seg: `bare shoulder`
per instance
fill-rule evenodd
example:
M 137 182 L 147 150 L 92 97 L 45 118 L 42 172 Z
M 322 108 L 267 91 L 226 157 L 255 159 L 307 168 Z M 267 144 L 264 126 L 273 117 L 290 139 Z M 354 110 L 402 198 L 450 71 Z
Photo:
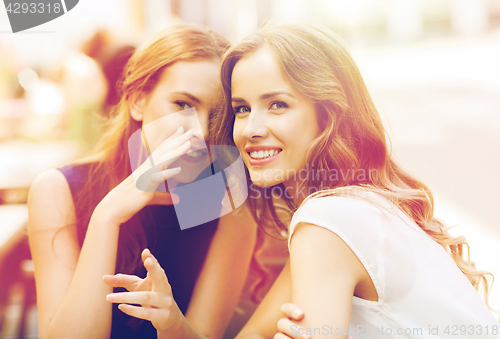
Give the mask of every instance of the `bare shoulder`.
M 50 188 L 49 189 L 65 188 L 69 191 L 69 186 L 65 177 L 62 172 L 57 169 L 52 169 L 45 171 L 40 174 L 35 178 L 31 187 L 31 190 L 36 189 Z
M 72 196 L 68 183 L 62 172 L 56 169 L 51 169 L 40 174 L 36 177 L 31 186 L 28 198 L 29 213 L 30 217 L 29 230 L 42 230 L 46 227 L 63 226 L 68 224 L 74 222 L 74 208 Z
M 356 256 L 348 245 L 335 233 L 323 227 L 308 223 L 302 222 L 296 225 L 295 231 L 291 240 L 290 249 L 291 263 L 296 265 L 312 267 L 311 263 L 314 262 L 321 266 L 325 264 L 339 273 L 341 272 L 359 278 L 363 275 L 363 267 Z
M 336 251 L 348 249 L 342 240 L 338 235 L 323 227 L 313 224 L 305 222 L 301 222 L 296 225 L 291 241 L 291 250 L 296 247 L 305 248 L 310 248 L 314 251 L 331 248 Z M 337 245 L 341 245 L 338 248 L 332 248 Z M 315 246 L 309 246 L 313 244 Z

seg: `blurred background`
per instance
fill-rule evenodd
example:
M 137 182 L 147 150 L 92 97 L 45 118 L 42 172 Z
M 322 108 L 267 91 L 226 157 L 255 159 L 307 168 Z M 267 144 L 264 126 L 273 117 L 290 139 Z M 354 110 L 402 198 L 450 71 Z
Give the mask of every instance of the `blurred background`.
M 344 38 L 364 76 L 386 125 L 392 144 L 393 154 L 401 164 L 430 187 L 435 196 L 436 215 L 449 225 L 455 225 L 453 233 L 467 235 L 471 250 L 471 256 L 479 268 L 493 272 L 500 280 L 500 197 L 500 77 L 500 0 L 142 0 L 81 0 L 73 10 L 55 20 L 23 32 L 12 35 L 5 8 L 0 5 L 0 338 L 37 338 L 37 318 L 32 265 L 26 237 L 27 208 L 26 199 L 32 180 L 43 170 L 62 166 L 90 152 L 101 134 L 100 124 L 117 98 L 114 86 L 127 59 L 136 47 L 158 30 L 177 22 L 194 22 L 209 25 L 235 43 L 268 20 L 320 22 L 332 28 Z M 264 247 L 258 254 L 273 280 L 287 258 L 286 241 L 266 237 Z M 237 311 L 226 334 L 231 339 L 256 307 L 249 299 L 248 288 L 256 280 L 257 272 L 251 272 Z M 500 310 L 500 287 L 497 281 L 490 296 L 490 303 L 496 311 Z

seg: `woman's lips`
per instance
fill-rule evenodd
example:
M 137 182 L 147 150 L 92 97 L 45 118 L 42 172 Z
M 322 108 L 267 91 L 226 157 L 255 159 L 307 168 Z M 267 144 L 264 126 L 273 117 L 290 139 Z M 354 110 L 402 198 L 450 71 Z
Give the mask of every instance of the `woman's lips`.
M 282 150 L 279 150 L 277 154 L 263 158 L 259 159 L 255 158 L 253 158 L 250 156 L 250 152 L 247 152 L 249 163 L 252 166 L 262 166 L 267 164 L 275 160 L 280 154 Z
M 207 153 L 200 150 L 196 150 L 198 151 L 190 151 L 185 154 L 181 156 L 181 159 L 187 162 L 194 163 L 198 163 L 204 161 L 207 155 Z

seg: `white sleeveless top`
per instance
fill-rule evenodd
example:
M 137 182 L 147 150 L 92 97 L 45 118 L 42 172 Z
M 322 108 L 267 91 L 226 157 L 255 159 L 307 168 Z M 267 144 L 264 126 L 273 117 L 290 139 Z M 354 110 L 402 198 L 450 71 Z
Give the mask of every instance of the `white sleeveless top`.
M 355 339 L 376 338 L 500 338 L 500 325 L 465 275 L 460 271 L 449 254 L 415 223 L 387 199 L 373 193 L 368 193 L 386 208 L 382 209 L 362 198 L 333 196 L 310 199 L 295 212 L 290 225 L 288 243 L 290 250 L 290 241 L 296 225 L 301 222 L 313 224 L 331 230 L 346 243 L 364 266 L 371 278 L 378 294 L 378 301 L 370 301 L 353 296 L 350 330 L 349 334 Z

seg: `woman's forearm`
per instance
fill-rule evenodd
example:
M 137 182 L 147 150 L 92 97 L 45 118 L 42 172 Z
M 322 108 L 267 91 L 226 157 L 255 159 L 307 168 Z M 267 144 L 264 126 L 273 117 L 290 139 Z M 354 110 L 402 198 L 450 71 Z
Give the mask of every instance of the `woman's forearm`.
M 202 334 L 197 331 L 185 320 L 184 322 L 184 326 L 175 332 L 170 331 L 166 332 L 161 331 L 157 331 L 158 339 L 170 339 L 174 338 L 193 339 L 211 339 L 207 336 Z M 241 336 L 238 336 L 237 339 L 265 339 L 265 337 L 255 332 L 250 332 L 252 333 L 247 333 Z
M 120 225 L 110 220 L 96 210 L 90 220 L 86 235 L 72 279 L 62 303 L 49 324 L 47 338 L 109 338 L 111 329 L 112 306 L 106 299 L 106 295 L 112 292 L 112 288 L 108 286 L 101 279 L 106 274 L 114 274 L 119 230 Z
M 209 337 L 199 332 L 190 325 L 186 318 L 183 318 L 182 324 L 179 328 L 167 331 L 162 331 L 158 330 L 157 333 L 158 339 L 170 339 L 174 338 L 191 339 L 209 339 Z
M 266 339 L 265 337 L 260 334 L 253 332 L 249 333 L 247 333 L 243 335 L 235 337 L 237 338 L 235 339 Z

